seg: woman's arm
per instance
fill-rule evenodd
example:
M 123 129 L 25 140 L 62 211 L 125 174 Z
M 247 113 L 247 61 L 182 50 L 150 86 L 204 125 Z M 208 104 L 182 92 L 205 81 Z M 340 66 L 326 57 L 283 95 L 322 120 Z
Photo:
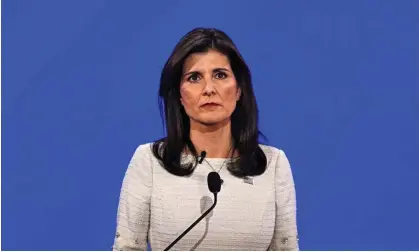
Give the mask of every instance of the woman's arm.
M 150 203 L 152 184 L 152 169 L 150 159 L 150 155 L 146 148 L 150 148 L 148 144 L 139 146 L 135 152 L 129 164 L 123 180 L 120 196 L 117 217 L 117 225 L 115 238 L 113 246 L 113 250 L 147 250 L 147 246 L 150 212 Z
M 290 164 L 285 154 L 282 150 L 279 150 L 279 155 L 276 166 L 275 178 L 276 202 L 276 217 L 274 234 L 270 249 L 271 250 L 290 250 L 295 251 L 299 250 L 297 225 L 296 218 L 296 196 L 294 182 Z

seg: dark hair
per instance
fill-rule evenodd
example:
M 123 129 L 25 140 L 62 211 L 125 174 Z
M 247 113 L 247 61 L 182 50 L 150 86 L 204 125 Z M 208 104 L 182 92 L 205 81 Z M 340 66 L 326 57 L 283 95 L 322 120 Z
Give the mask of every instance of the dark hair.
M 162 164 L 167 171 L 175 175 L 182 176 L 191 175 L 197 164 L 197 152 L 190 138 L 190 125 L 189 118 L 180 102 L 180 85 L 183 65 L 186 58 L 192 53 L 205 52 L 211 49 L 216 50 L 228 57 L 239 88 L 241 89 L 241 96 L 231 117 L 231 127 L 234 151 L 238 150 L 239 158 L 231 160 L 227 167 L 231 174 L 238 177 L 261 175 L 266 170 L 267 160 L 266 156 L 259 145 L 259 136 L 264 137 L 258 128 L 258 109 L 252 86 L 250 70 L 232 40 L 223 32 L 217 29 L 197 28 L 183 36 L 172 52 L 163 69 L 161 74 L 159 94 L 159 103 L 163 124 L 166 128 L 167 137 L 160 139 L 153 143 L 152 150 L 154 155 Z M 195 157 L 195 161 L 187 163 L 182 161 L 182 154 L 186 147 Z

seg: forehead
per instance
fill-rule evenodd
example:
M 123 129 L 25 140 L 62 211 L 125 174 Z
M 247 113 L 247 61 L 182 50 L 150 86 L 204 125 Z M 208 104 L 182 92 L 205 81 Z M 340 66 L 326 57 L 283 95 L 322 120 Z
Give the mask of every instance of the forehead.
M 185 61 L 183 66 L 183 70 L 184 72 L 188 71 L 201 70 L 206 70 L 216 68 L 225 68 L 230 69 L 230 62 L 227 56 L 219 52 L 214 50 L 211 50 L 207 52 L 194 53 L 188 56 Z

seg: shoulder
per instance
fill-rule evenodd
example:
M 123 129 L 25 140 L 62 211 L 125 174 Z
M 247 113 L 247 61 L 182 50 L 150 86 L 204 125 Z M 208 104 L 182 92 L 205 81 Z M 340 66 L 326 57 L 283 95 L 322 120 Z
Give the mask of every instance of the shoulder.
M 294 190 L 294 179 L 293 174 L 289 160 L 284 151 L 275 147 L 271 146 L 261 146 L 262 150 L 266 153 L 268 162 L 267 165 L 267 169 L 272 171 L 275 175 L 275 181 L 276 185 L 280 187 L 282 191 L 286 191 L 293 192 Z
M 292 175 L 291 166 L 288 158 L 284 150 L 273 146 L 263 145 L 259 145 L 265 154 L 267 159 L 267 170 L 269 170 L 273 172 L 276 176 L 285 177 L 291 177 Z
M 271 162 L 275 163 L 279 161 L 280 159 L 285 160 L 283 159 L 288 160 L 284 150 L 276 147 L 267 145 L 259 144 L 259 146 L 262 150 L 266 156 L 268 167 L 271 163 Z
M 137 145 L 137 146 L 134 152 L 134 157 L 147 156 L 153 155 L 152 148 L 154 143 L 152 142 L 148 142 L 150 143 L 144 143 Z
M 139 144 L 135 149 L 128 166 L 127 172 L 133 171 L 137 171 L 141 170 L 142 171 L 147 170 L 147 168 L 151 168 L 153 160 L 153 153 L 152 151 L 153 143 L 142 143 L 144 144 Z

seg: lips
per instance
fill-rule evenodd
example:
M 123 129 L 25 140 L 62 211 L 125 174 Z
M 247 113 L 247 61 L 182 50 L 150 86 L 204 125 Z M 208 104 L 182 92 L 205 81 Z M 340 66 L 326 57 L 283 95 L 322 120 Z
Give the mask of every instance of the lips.
M 217 103 L 209 102 L 211 103 L 206 103 L 201 106 L 219 106 L 219 104 Z
M 210 103 L 206 103 L 200 106 L 200 107 L 205 108 L 214 108 L 220 106 L 220 104 L 211 102 Z

